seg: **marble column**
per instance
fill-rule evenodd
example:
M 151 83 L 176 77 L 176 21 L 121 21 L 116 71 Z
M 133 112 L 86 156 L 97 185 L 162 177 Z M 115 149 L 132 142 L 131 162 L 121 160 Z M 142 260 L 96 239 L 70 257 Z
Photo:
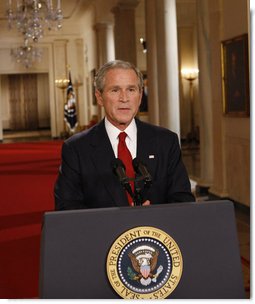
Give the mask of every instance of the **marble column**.
M 158 89 L 158 78 L 157 59 L 156 30 L 155 0 L 146 0 L 145 3 L 146 33 L 147 55 L 147 68 L 148 90 L 148 96 L 149 122 L 153 124 L 159 125 L 159 112 Z
M 114 38 L 113 26 L 111 23 L 105 22 L 101 22 L 103 23 L 99 23 L 95 24 L 94 28 L 96 32 L 97 50 L 97 62 L 98 68 L 107 62 L 115 59 Z M 105 113 L 104 114 L 104 110 L 102 107 L 98 107 L 98 120 L 102 119 Z
M 108 61 L 113 60 L 114 60 L 115 56 L 114 44 L 114 40 L 113 25 L 109 23 L 96 23 L 94 27 L 96 31 L 97 48 L 97 52 L 98 56 L 97 61 L 98 67 L 99 67 Z
M 178 54 L 177 33 L 176 4 L 175 0 L 155 0 L 156 20 L 156 34 L 157 56 L 156 54 L 157 62 L 158 95 L 159 117 L 159 121 L 160 125 L 169 129 L 177 133 L 180 139 L 180 122 L 179 99 L 179 77 Z
M 74 40 L 75 45 L 76 57 L 75 55 L 76 60 L 75 65 L 77 70 L 76 71 L 76 76 L 73 81 L 73 85 L 76 91 L 76 98 L 77 110 L 78 122 L 80 126 L 85 126 L 88 122 L 88 108 L 86 103 L 84 102 L 85 98 L 84 99 L 85 93 L 86 85 L 83 81 L 84 77 L 85 66 L 83 58 L 84 58 L 84 40 L 79 38 L 78 38 Z M 73 56 L 73 51 L 72 54 Z
M 117 4 L 112 10 L 114 17 L 114 21 L 115 25 L 114 29 L 115 41 L 115 55 L 116 59 L 119 59 L 131 62 L 136 65 L 137 60 L 136 59 L 136 42 L 135 19 L 135 9 L 139 2 L 138 0 L 120 0 Z
M 211 70 L 212 69 L 211 62 L 211 47 L 209 43 L 210 39 L 209 24 L 209 18 L 208 5 L 207 0 L 198 0 L 197 3 L 198 29 L 198 52 L 199 74 L 199 82 L 200 122 L 200 179 L 197 183 L 201 186 L 210 187 L 212 183 L 213 177 L 213 147 L 212 120 L 212 112 L 213 114 L 212 103 Z
M 67 70 L 67 48 L 68 40 L 64 39 L 54 40 L 53 47 L 53 55 L 54 69 L 55 77 L 58 79 L 65 79 L 68 77 Z M 64 121 L 64 105 L 66 101 L 66 87 L 58 88 L 55 85 L 55 105 L 54 109 L 55 113 L 54 118 L 53 116 L 52 121 L 56 127 L 56 132 L 57 136 L 62 136 L 66 134 L 66 125 Z

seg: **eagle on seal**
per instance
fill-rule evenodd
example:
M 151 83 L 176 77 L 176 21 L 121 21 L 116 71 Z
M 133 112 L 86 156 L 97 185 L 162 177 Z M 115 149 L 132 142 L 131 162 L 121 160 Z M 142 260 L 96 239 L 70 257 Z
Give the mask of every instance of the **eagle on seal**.
M 134 280 L 140 280 L 140 282 L 144 285 L 149 285 L 151 282 L 151 278 L 155 278 L 158 274 L 153 274 L 154 269 L 155 270 L 157 263 L 159 252 L 158 250 L 153 251 L 150 256 L 142 256 L 139 258 L 135 257 L 137 256 L 131 252 L 128 255 L 131 261 L 133 269 L 137 272 L 137 274 L 132 276 L 133 281 Z

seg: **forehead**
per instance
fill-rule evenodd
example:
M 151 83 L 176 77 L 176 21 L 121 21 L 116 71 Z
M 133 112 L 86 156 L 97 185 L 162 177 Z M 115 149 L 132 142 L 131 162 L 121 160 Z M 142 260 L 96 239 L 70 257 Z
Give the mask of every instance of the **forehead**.
M 134 70 L 130 69 L 116 68 L 108 70 L 105 76 L 105 85 L 123 84 L 130 85 L 136 85 L 140 82 L 139 81 L 138 77 Z

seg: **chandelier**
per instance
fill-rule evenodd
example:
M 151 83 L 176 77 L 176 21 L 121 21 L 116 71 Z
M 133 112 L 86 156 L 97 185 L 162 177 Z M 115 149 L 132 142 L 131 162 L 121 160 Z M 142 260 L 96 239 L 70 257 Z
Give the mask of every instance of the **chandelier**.
M 33 64 L 34 63 L 40 61 L 42 57 L 42 51 L 40 48 L 34 47 L 31 45 L 29 45 L 28 40 L 24 40 L 24 45 L 17 48 L 11 50 L 11 55 L 15 60 L 18 64 L 19 63 L 23 64 L 26 68 L 30 68 Z
M 61 6 L 61 0 L 55 0 L 56 6 L 54 9 L 53 0 L 8 0 L 7 16 L 9 29 L 17 28 L 18 31 L 23 35 L 24 41 L 24 45 L 16 49 L 11 50 L 11 54 L 17 61 L 23 63 L 27 67 L 29 67 L 42 56 L 42 50 L 32 46 L 29 42 L 34 43 L 38 42 L 44 35 L 44 30 L 58 30 L 62 28 L 62 22 L 63 16 Z
M 35 42 L 39 42 L 37 41 L 44 36 L 44 28 L 47 28 L 49 30 L 55 29 L 59 30 L 62 26 L 61 22 L 63 18 L 61 7 L 61 0 L 57 0 L 57 6 L 55 10 L 53 7 L 53 0 L 9 0 L 9 6 L 7 10 L 7 15 L 9 28 L 11 29 L 16 26 L 17 30 L 23 34 L 25 39 L 31 39 Z M 14 2 L 16 2 L 16 10 L 13 10 Z

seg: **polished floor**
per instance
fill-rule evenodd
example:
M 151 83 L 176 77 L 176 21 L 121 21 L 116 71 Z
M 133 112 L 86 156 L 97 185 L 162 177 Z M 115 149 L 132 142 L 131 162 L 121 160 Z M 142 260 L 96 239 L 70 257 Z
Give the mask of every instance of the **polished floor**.
M 250 291 L 250 213 L 247 207 L 243 209 L 242 205 L 235 201 L 235 209 L 237 230 L 239 241 L 239 245 L 242 265 L 244 282 L 247 299 L 250 299 L 252 295 Z M 187 144 L 183 143 L 182 146 L 182 152 L 183 160 L 188 172 L 191 177 L 198 178 L 200 174 L 200 167 L 199 144 Z M 4 133 L 4 139 L 1 143 L 22 142 L 33 141 L 50 140 L 50 134 L 49 130 L 40 130 L 42 131 L 24 132 L 11 132 L 9 131 Z M 207 189 L 202 191 L 197 187 L 195 182 L 192 182 L 193 190 L 196 196 L 197 201 L 203 201 L 221 199 L 211 194 Z

